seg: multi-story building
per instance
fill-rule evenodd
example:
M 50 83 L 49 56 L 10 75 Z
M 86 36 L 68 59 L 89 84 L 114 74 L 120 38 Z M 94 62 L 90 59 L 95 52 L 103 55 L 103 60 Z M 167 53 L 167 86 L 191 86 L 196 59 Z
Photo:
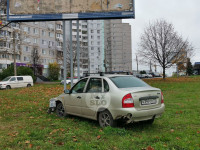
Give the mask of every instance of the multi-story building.
M 122 20 L 105 20 L 104 23 L 104 33 L 105 59 L 104 58 L 105 67 L 106 71 L 128 71 L 132 72 L 132 55 L 131 36 L 131 26 L 127 23 L 122 23 Z

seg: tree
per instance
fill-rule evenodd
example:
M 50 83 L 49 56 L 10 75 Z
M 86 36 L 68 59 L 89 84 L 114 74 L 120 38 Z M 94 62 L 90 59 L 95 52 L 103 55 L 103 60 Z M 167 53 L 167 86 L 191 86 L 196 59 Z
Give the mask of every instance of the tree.
M 193 68 L 192 64 L 189 57 L 188 59 L 187 57 L 187 63 L 186 70 L 186 74 L 190 76 L 191 75 L 193 75 Z
M 193 47 L 190 44 L 187 39 L 185 40 L 176 32 L 175 31 L 173 25 L 170 23 L 168 23 L 164 20 L 158 20 L 153 23 L 149 23 L 149 27 L 148 25 L 144 30 L 144 32 L 141 36 L 141 40 L 139 44 L 139 48 L 138 52 L 142 58 L 148 62 L 151 61 L 157 63 L 162 67 L 163 71 L 163 78 L 165 78 L 165 73 L 166 69 L 171 67 L 174 63 L 180 62 L 180 58 L 182 58 L 183 54 L 185 57 L 183 58 L 187 58 L 190 54 L 191 55 L 193 51 Z
M 36 76 L 38 71 L 37 68 L 38 65 L 40 60 L 40 56 L 37 48 L 36 47 L 32 50 L 31 54 L 31 58 L 32 60 L 31 61 L 33 62 L 31 62 L 33 66 L 33 71 L 35 76 Z
M 56 63 L 58 62 L 53 62 L 55 63 L 49 63 L 49 76 L 50 80 L 58 80 L 59 72 L 60 68 L 58 64 Z

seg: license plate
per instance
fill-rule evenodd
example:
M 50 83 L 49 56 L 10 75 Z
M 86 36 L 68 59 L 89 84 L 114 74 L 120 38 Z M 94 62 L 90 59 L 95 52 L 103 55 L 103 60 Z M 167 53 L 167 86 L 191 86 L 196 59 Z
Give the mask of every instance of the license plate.
M 52 107 L 56 107 L 56 105 L 55 101 L 50 101 L 49 107 L 52 108 Z
M 147 105 L 156 104 L 157 100 L 155 99 L 150 99 L 146 100 L 142 100 L 141 102 L 141 105 Z

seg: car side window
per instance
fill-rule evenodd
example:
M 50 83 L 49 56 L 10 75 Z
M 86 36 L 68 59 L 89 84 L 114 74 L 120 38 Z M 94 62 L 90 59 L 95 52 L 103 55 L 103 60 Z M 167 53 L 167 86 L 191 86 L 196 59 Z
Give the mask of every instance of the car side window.
M 103 80 L 104 86 L 104 92 L 109 92 L 109 86 L 106 80 Z
M 23 81 L 23 77 L 17 77 L 18 82 L 19 81 Z
M 80 81 L 72 88 L 71 93 L 75 94 L 76 93 L 83 93 L 85 85 L 86 85 L 88 79 L 86 79 L 88 78 L 84 79 Z
M 12 81 L 16 81 L 16 79 L 17 78 L 13 77 L 9 80 Z
M 88 84 L 86 91 L 88 93 L 101 93 L 102 91 L 102 79 L 100 78 L 91 78 Z

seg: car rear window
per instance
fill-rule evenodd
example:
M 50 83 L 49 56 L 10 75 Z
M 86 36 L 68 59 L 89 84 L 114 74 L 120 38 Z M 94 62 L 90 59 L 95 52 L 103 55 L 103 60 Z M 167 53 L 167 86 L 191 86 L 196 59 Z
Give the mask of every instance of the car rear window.
M 145 87 L 150 86 L 141 80 L 137 78 L 130 76 L 118 76 L 116 77 L 110 77 L 111 81 L 119 88 L 124 88 L 139 87 Z

